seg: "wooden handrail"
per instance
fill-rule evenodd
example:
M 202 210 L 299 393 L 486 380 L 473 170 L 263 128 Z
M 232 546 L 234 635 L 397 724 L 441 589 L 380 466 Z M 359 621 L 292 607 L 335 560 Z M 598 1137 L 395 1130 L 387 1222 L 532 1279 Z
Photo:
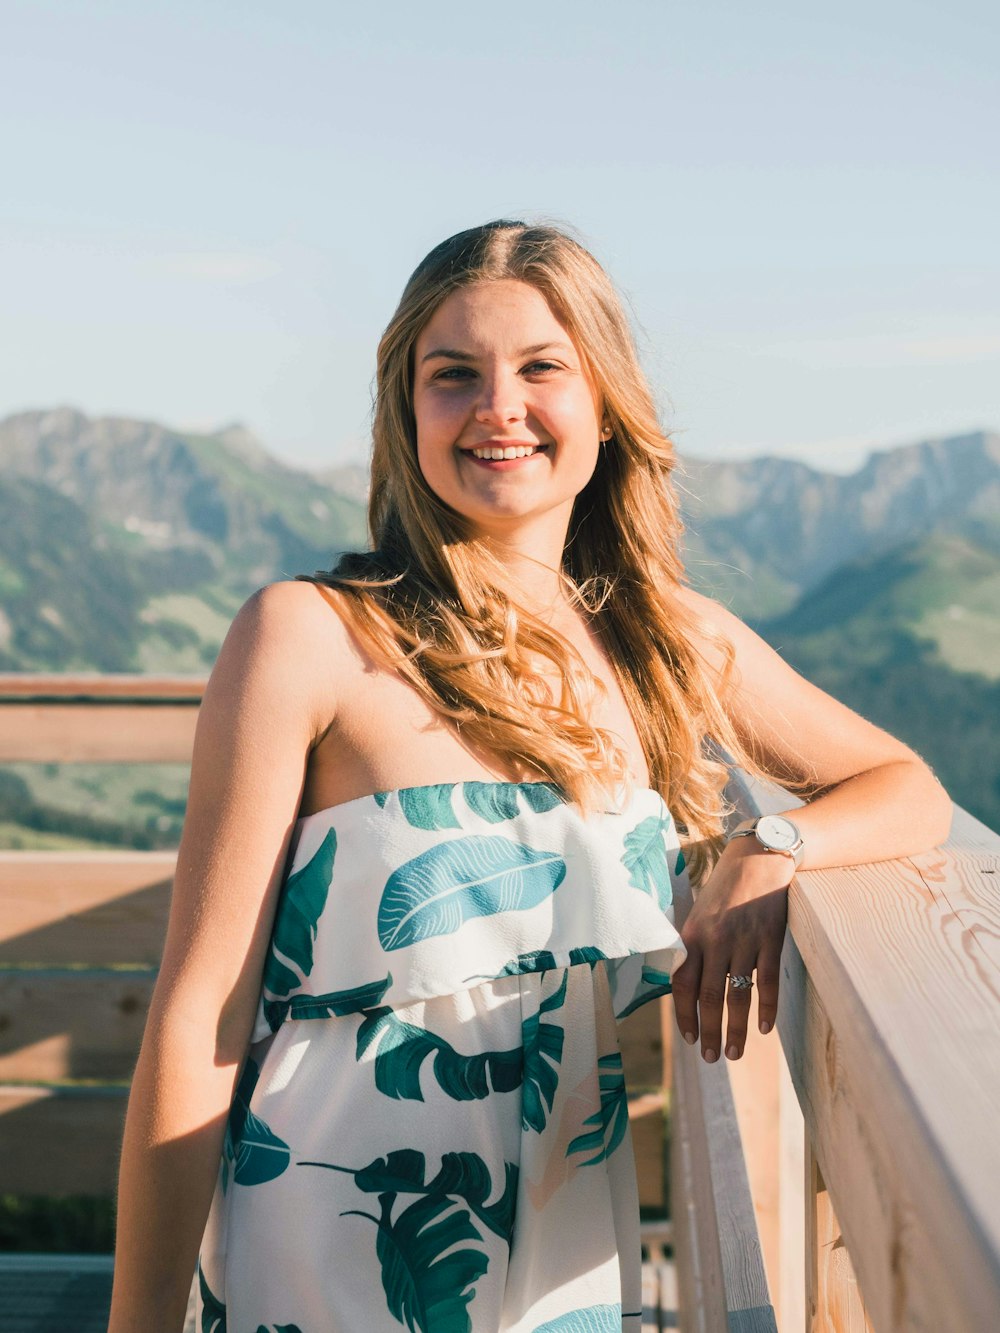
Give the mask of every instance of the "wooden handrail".
M 958 807 L 946 846 L 914 857 L 834 870 L 801 872 L 790 887 L 777 1030 L 804 1122 L 807 1164 L 837 1220 L 854 1266 L 871 1326 L 880 1331 L 940 1326 L 954 1333 L 976 1333 L 995 1324 L 1000 1306 L 1000 1147 L 994 1130 L 1000 1090 L 1000 838 Z M 745 781 L 740 816 L 790 808 L 788 793 Z M 813 1305 L 823 1283 L 810 1256 Z
M 110 674 L 0 673 L 0 699 L 7 701 L 37 701 L 78 700 L 118 702 L 133 702 L 137 700 L 182 699 L 193 702 L 200 701 L 208 679 L 202 675 L 165 675 L 161 676 L 124 673 Z

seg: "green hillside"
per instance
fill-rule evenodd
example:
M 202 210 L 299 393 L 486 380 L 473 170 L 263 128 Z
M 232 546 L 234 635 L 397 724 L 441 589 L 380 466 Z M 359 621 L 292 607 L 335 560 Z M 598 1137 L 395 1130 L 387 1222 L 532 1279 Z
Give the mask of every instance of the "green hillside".
M 810 678 L 914 746 L 934 765 L 958 802 L 1000 828 L 1000 748 L 996 743 L 1000 654 L 1000 436 L 983 432 L 875 453 L 855 474 L 839 475 L 777 457 L 729 462 L 686 459 L 679 478 L 686 523 L 686 561 L 694 584 L 734 608 Z M 366 547 L 363 465 L 314 474 L 280 463 L 241 426 L 200 435 L 128 418 L 93 418 L 64 407 L 7 417 L 0 429 L 0 670 L 208 673 L 232 617 L 250 592 L 266 583 L 332 565 L 339 550 Z M 154 847 L 176 841 L 183 817 L 187 771 L 169 766 L 18 765 L 0 771 L 0 845 L 52 845 L 62 828 L 81 842 Z
M 759 632 L 803 675 L 872 721 L 909 743 L 932 767 L 958 803 L 992 827 L 1000 829 L 1000 604 L 995 593 L 1000 583 L 1000 555 L 957 537 L 941 535 L 843 566 L 783 616 L 757 625 Z

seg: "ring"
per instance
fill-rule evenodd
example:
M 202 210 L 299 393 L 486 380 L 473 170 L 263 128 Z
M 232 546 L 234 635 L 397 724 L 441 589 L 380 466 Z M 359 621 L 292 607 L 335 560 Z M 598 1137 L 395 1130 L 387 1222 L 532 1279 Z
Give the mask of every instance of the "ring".
M 730 974 L 729 979 L 729 984 L 736 989 L 750 989 L 753 985 L 752 977 L 747 975 L 736 975 Z

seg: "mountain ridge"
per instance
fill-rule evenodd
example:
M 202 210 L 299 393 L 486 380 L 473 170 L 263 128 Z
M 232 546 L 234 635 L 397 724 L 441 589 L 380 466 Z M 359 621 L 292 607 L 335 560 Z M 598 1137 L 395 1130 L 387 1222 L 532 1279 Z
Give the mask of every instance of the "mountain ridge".
M 770 456 L 736 462 L 683 458 L 678 470 L 688 575 L 694 585 L 727 603 L 808 678 L 925 753 L 962 805 L 1000 827 L 1000 726 L 992 720 L 1000 692 L 1000 433 L 980 431 L 879 450 L 852 474 L 829 473 L 800 461 Z M 127 417 L 89 418 L 71 406 L 20 413 L 0 421 L 0 671 L 86 670 L 204 673 L 210 668 L 232 616 L 250 593 L 267 582 L 330 567 L 341 549 L 366 549 L 365 469 L 358 463 L 311 472 L 280 462 L 238 421 L 204 435 Z M 177 818 L 177 793 L 156 818 Z

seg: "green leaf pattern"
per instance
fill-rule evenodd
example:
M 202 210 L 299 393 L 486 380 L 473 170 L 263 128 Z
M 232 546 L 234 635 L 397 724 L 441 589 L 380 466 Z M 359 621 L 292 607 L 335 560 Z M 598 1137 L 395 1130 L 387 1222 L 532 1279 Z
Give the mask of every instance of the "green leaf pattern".
M 216 1297 L 209 1287 L 199 1258 L 197 1273 L 198 1277 L 201 1312 L 200 1323 L 201 1333 L 227 1333 L 226 1324 L 226 1308 L 223 1302 Z
M 248 1057 L 234 1096 L 225 1132 L 223 1152 L 223 1169 L 227 1174 L 232 1167 L 232 1177 L 236 1184 L 248 1186 L 265 1183 L 282 1174 L 289 1164 L 290 1152 L 288 1145 L 273 1132 L 265 1122 L 250 1110 L 250 1101 L 261 1071 L 252 1058 Z
M 378 909 L 378 936 L 383 949 L 391 952 L 436 936 L 455 933 L 467 919 L 533 908 L 555 892 L 565 877 L 566 863 L 557 853 L 538 850 L 505 837 L 473 835 L 436 844 L 396 869 L 385 883 Z
M 673 821 L 658 794 L 644 788 L 625 809 L 582 821 L 555 784 L 465 781 L 383 791 L 313 815 L 280 890 L 264 968 L 257 1024 L 227 1119 L 217 1192 L 198 1269 L 200 1333 L 226 1333 L 226 1320 L 257 1333 L 321 1333 L 288 1287 L 288 1314 L 298 1322 L 274 1323 L 272 1296 L 280 1276 L 280 1247 L 315 1224 L 330 1255 L 337 1253 L 338 1228 L 369 1228 L 370 1275 L 385 1300 L 382 1318 L 413 1333 L 465 1333 L 497 1322 L 505 1298 L 520 1311 L 553 1310 L 552 1292 L 558 1291 L 563 1311 L 534 1324 L 532 1333 L 618 1333 L 624 1317 L 617 1283 L 597 1305 L 579 1254 L 590 1245 L 595 1270 L 617 1238 L 588 1233 L 586 1218 L 612 1215 L 599 1193 L 618 1189 L 616 1169 L 587 1170 L 612 1158 L 628 1133 L 627 1093 L 620 1053 L 599 1044 L 593 1011 L 611 995 L 610 1020 L 625 1018 L 647 1000 L 670 993 L 670 967 L 683 950 L 672 922 L 673 884 L 686 870 Z M 269 1217 L 281 1241 L 274 1255 L 225 1253 L 226 1229 L 241 1210 L 254 1208 L 259 1219 L 244 1235 L 261 1235 Z M 310 1066 L 310 1025 L 317 1021 L 344 1039 L 315 1049 L 341 1052 L 348 1065 Z M 523 1229 L 528 1247 L 552 1246 L 515 1274 L 497 1261 Z M 315 1134 L 295 1095 L 300 1059 L 319 1102 Z M 327 1179 L 331 1204 L 319 1214 L 316 1192 L 303 1193 L 304 1168 Z M 490 1163 L 480 1149 L 483 1142 L 520 1144 L 521 1159 Z M 315 1272 L 316 1291 L 335 1293 L 352 1267 Z M 498 1010 L 486 1041 L 474 1015 Z M 253 1308 L 253 1291 L 267 1292 L 268 1307 Z M 543 1283 L 532 1296 L 516 1286 L 524 1282 Z M 458 1005 L 463 989 L 482 997 Z
M 636 888 L 654 898 L 662 911 L 666 912 L 672 905 L 672 883 L 667 857 L 667 845 L 663 835 L 671 828 L 672 822 L 669 816 L 653 815 L 645 818 L 630 832 L 625 836 L 625 848 L 622 858 L 623 864 L 629 869 L 629 882 Z
M 471 1333 L 472 1327 L 468 1307 L 475 1294 L 475 1284 L 489 1269 L 489 1256 L 482 1246 L 483 1234 L 476 1222 L 501 1238 L 509 1248 L 513 1232 L 519 1168 L 505 1161 L 502 1193 L 493 1203 L 486 1202 L 496 1190 L 486 1162 L 474 1153 L 445 1153 L 438 1174 L 426 1181 L 424 1154 L 411 1149 L 395 1150 L 353 1173 L 358 1190 L 378 1196 L 378 1216 L 359 1208 L 344 1211 L 340 1216 L 365 1218 L 377 1226 L 375 1245 L 387 1306 L 392 1315 L 414 1333 Z M 326 1163 L 309 1162 L 299 1164 L 346 1172 L 352 1169 Z M 417 1195 L 414 1201 L 399 1209 L 398 1196 Z
M 337 847 L 337 833 L 331 827 L 316 853 L 305 866 L 287 878 L 279 898 L 263 978 L 264 993 L 268 1000 L 280 999 L 299 987 L 310 974 L 313 966 L 313 945 L 317 935 L 318 923 L 326 905 Z
M 600 1105 L 597 1111 L 585 1120 L 583 1124 L 593 1126 L 591 1130 L 574 1138 L 567 1149 L 567 1155 L 595 1150 L 594 1154 L 579 1165 L 589 1166 L 606 1160 L 623 1141 L 628 1128 L 627 1094 L 620 1051 L 599 1057 L 598 1061 L 600 1096 Z

